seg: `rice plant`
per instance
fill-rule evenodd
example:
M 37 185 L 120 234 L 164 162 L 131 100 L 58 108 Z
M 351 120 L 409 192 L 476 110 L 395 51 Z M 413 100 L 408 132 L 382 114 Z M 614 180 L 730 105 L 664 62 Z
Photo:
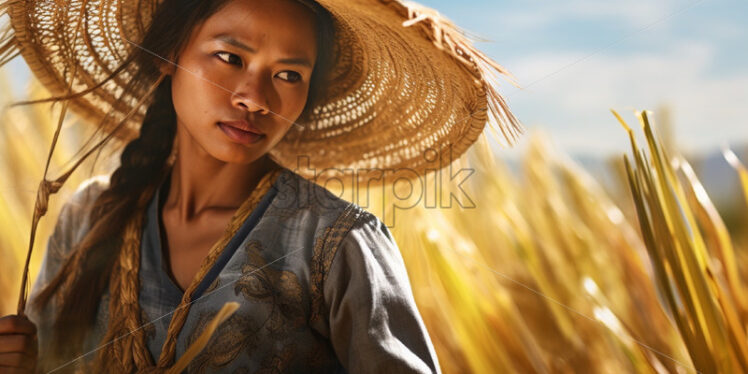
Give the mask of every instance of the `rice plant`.
M 637 210 L 641 231 L 653 264 L 655 281 L 669 315 L 674 321 L 695 367 L 702 372 L 718 372 L 723 373 L 748 372 L 748 343 L 745 330 L 747 313 L 744 285 L 739 276 L 733 246 L 725 226 L 687 161 L 681 157 L 668 155 L 654 135 L 646 112 L 636 113 L 646 135 L 649 156 L 639 149 L 632 130 L 619 116 L 615 114 L 630 134 L 634 158 L 632 162 L 626 157 L 626 167 Z
M 4 71 L 0 70 L 0 109 L 0 158 L 0 241 L 0 260 L 3 266 L 0 275 L 0 312 L 4 315 L 16 312 L 22 267 L 27 252 L 30 227 L 38 186 L 42 177 L 50 144 L 56 128 L 59 107 L 47 105 L 21 106 L 11 107 L 12 103 L 22 98 L 14 98 Z M 53 230 L 59 210 L 80 183 L 91 176 L 111 171 L 116 158 L 107 156 L 113 149 L 104 149 L 99 159 L 90 158 L 71 177 L 61 191 L 50 198 L 48 213 L 40 222 L 30 267 L 30 279 L 32 283 L 38 271 L 46 246 L 46 240 Z M 92 129 L 73 116 L 69 116 L 64 123 L 60 140 L 52 158 L 48 179 L 54 178 L 65 171 L 82 146 L 93 133 Z M 48 93 L 34 79 L 29 85 L 29 96 L 33 98 L 49 97 Z
M 669 158 L 656 138 L 645 111 L 639 115 L 650 156 L 640 149 L 630 128 L 633 158 L 627 157 L 624 171 L 631 190 L 627 201 L 613 201 L 590 175 L 538 134 L 521 160 L 520 173 L 513 173 L 484 137 L 448 170 L 430 175 L 417 186 L 422 191 L 413 195 L 413 183 L 341 193 L 342 197 L 356 201 L 379 216 L 391 229 L 404 257 L 415 299 L 434 343 L 444 372 L 594 373 L 625 372 L 648 373 L 747 372 L 745 327 L 748 319 L 744 289 L 747 255 L 734 242 L 684 157 Z M 6 108 L 1 114 L 0 139 L 0 261 L 0 313 L 15 312 L 21 265 L 26 252 L 32 210 L 46 155 L 56 124 L 57 107 L 39 106 Z M 50 209 L 40 225 L 30 274 L 33 280 L 60 207 L 79 183 L 92 175 L 112 172 L 116 157 L 107 150 L 97 164 L 79 169 L 50 202 Z M 50 173 L 53 177 L 66 167 L 91 133 L 90 128 L 71 115 L 66 120 Z M 748 201 L 748 172 L 735 154 L 724 152 L 739 175 Z M 4 100 L 12 101 L 11 92 L 0 73 L 0 87 Z M 48 95 L 34 83 L 28 96 L 41 97 Z M 470 175 L 456 184 L 451 173 L 462 170 Z M 632 216 L 622 205 L 633 204 Z

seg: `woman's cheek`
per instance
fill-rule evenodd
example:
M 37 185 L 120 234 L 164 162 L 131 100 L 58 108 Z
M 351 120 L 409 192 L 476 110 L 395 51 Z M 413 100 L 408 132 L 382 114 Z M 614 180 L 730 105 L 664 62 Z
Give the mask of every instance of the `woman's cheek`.
M 302 89 L 295 87 L 288 88 L 285 96 L 287 103 L 286 107 L 288 110 L 285 117 L 290 120 L 296 121 L 302 112 L 306 102 L 308 94 L 308 86 Z M 289 122 L 289 128 L 291 125 Z

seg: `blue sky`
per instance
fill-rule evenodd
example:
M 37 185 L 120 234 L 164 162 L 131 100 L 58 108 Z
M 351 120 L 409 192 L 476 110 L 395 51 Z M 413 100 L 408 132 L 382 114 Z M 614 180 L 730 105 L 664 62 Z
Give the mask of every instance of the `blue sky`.
M 669 110 L 677 144 L 687 152 L 709 152 L 727 144 L 748 144 L 748 120 L 744 110 L 748 104 L 748 2 L 735 0 L 669 1 L 602 1 L 582 0 L 560 1 L 468 1 L 422 0 L 422 4 L 433 7 L 460 26 L 490 41 L 475 43 L 483 51 L 512 72 L 524 89 L 516 89 L 507 82 L 501 83 L 511 108 L 530 131 L 538 129 L 547 132 L 555 143 L 570 153 L 599 155 L 618 154 L 628 151 L 628 138 L 608 110 L 614 108 L 629 122 L 634 122 L 633 109 L 656 110 L 665 105 Z M 526 142 L 527 136 L 517 148 L 521 150 Z
M 744 112 L 748 95 L 748 2 L 736 0 L 595 1 L 591 0 L 545 1 L 515 0 L 487 1 L 421 0 L 420 3 L 434 8 L 460 26 L 490 41 L 475 43 L 479 48 L 512 72 L 524 89 L 517 89 L 504 80 L 501 84 L 510 106 L 529 131 L 540 130 L 545 132 L 564 150 L 576 155 L 615 155 L 628 151 L 628 138 L 608 110 L 614 108 L 630 122 L 634 122 L 633 109 L 657 110 L 663 106 L 669 108 L 677 144 L 686 152 L 711 152 L 726 144 L 748 144 L 748 121 Z M 12 63 L 15 78 L 28 79 L 20 58 Z M 527 135 L 515 149 L 501 151 L 510 157 L 518 155 L 527 143 Z

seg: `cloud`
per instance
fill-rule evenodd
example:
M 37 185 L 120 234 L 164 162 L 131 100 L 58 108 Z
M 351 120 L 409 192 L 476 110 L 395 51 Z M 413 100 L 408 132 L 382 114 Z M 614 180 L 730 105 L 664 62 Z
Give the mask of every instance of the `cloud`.
M 707 73 L 715 58 L 716 52 L 714 47 L 706 43 L 680 42 L 659 51 L 631 53 L 625 56 L 597 55 L 590 57 L 585 52 L 541 53 L 526 56 L 512 62 L 513 72 L 523 84 L 545 76 L 567 65 L 563 71 L 545 78 L 523 91 L 507 89 L 506 95 L 517 116 L 530 127 L 543 129 L 549 132 L 559 145 L 570 151 L 601 153 L 620 152 L 628 149 L 628 140 L 607 108 L 613 108 L 633 123 L 632 109 L 656 110 L 661 105 L 667 105 L 670 111 L 677 142 L 686 150 L 701 150 L 718 147 L 728 141 L 748 142 L 748 124 L 744 113 L 744 103 L 748 93 L 748 69 L 725 75 L 713 76 Z
M 516 8 L 505 8 L 494 14 L 496 23 L 504 28 L 516 31 L 527 30 L 539 30 L 558 22 L 594 21 L 605 22 L 620 22 L 627 26 L 642 26 L 670 15 L 678 8 L 678 2 L 672 0 L 654 1 L 639 0 L 624 2 L 613 2 L 582 0 L 573 0 L 571 1 L 558 2 L 530 3 L 523 2 Z M 680 1 L 682 7 L 684 2 Z

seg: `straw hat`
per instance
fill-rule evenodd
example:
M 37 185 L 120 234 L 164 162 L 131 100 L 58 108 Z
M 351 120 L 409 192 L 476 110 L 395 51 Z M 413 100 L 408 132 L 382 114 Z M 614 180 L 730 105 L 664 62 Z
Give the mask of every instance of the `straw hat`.
M 316 177 L 309 168 L 297 169 L 299 156 L 308 157 L 308 164 L 320 177 L 320 171 L 331 168 L 326 175 L 344 170 L 356 172 L 359 181 L 404 168 L 419 175 L 444 166 L 464 153 L 478 138 L 488 123 L 502 134 L 501 139 L 512 145 L 523 129 L 497 90 L 499 73 L 510 77 L 503 68 L 473 47 L 467 35 L 432 9 L 410 2 L 380 0 L 316 0 L 333 15 L 336 36 L 334 65 L 323 104 L 314 108 L 311 121 L 291 128 L 286 136 L 269 154 L 275 161 L 307 178 Z M 54 95 L 67 94 L 72 72 L 78 71 L 71 87 L 76 92 L 93 86 L 118 67 L 133 46 L 129 41 L 140 41 L 157 6 L 158 0 L 21 0 L 2 2 L 0 10 L 10 15 L 10 27 L 0 34 L 0 65 L 20 53 L 36 76 Z M 69 105 L 76 113 L 97 125 L 114 106 L 115 98 L 122 89 L 131 71 L 125 71 L 120 79 L 111 80 L 92 93 L 73 100 Z M 146 108 L 139 108 L 125 123 L 127 127 L 117 133 L 122 141 L 136 137 Z M 137 93 L 114 109 L 114 117 L 124 119 L 143 93 Z

